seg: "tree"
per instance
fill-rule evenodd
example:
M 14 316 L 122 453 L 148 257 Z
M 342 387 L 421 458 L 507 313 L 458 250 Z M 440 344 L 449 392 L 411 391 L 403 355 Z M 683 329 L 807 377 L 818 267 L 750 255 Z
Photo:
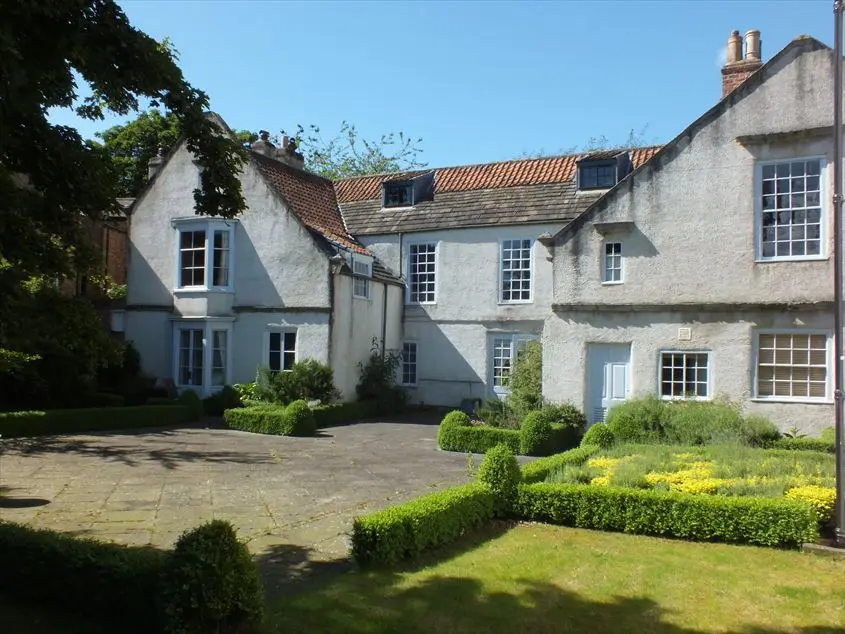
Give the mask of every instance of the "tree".
M 148 161 L 162 151 L 166 154 L 178 142 L 182 135 L 179 121 L 174 113 L 163 114 L 160 110 L 153 108 L 139 114 L 137 118 L 125 124 L 117 125 L 96 134 L 112 162 L 118 181 L 118 195 L 128 197 L 136 196 L 148 179 Z M 245 145 L 257 139 L 257 134 L 244 130 L 234 132 L 238 145 Z
M 581 153 L 586 153 L 609 149 L 629 149 L 657 144 L 654 140 L 646 138 L 647 124 L 638 132 L 632 128 L 624 142 L 612 143 L 606 135 L 591 137 L 581 146 L 571 146 L 567 148 L 561 148 L 555 152 L 549 152 L 543 149 L 532 151 L 523 151 L 516 159 L 525 159 L 540 158 Z
M 422 150 L 419 145 L 423 139 L 408 137 L 403 132 L 382 134 L 378 140 L 368 140 L 361 137 L 355 125 L 343 121 L 337 134 L 327 139 L 322 136 L 321 128 L 311 124 L 307 129 L 299 125 L 293 135 L 297 142 L 298 150 L 304 155 L 306 169 L 326 178 L 334 180 L 356 176 L 411 170 L 425 167 L 425 163 L 419 161 L 418 157 Z
M 75 128 L 50 124 L 47 113 L 53 108 L 73 108 L 82 117 L 102 120 L 105 110 L 124 115 L 137 110 L 142 99 L 174 115 L 188 147 L 203 168 L 201 187 L 194 192 L 196 214 L 234 217 L 246 207 L 237 176 L 245 155 L 241 145 L 226 136 L 205 116 L 209 98 L 186 82 L 177 64 L 176 55 L 167 42 L 160 43 L 133 27 L 114 0 L 64 0 L 60 2 L 32 2 L 28 0 L 5 0 L 0 28 L 0 267 L 0 371 L 24 374 L 33 360 L 53 353 L 41 344 L 31 320 L 19 319 L 50 298 L 52 280 L 92 269 L 97 259 L 84 230 L 84 218 L 95 219 L 117 208 L 118 179 L 104 148 L 82 139 Z M 78 325 L 65 331 L 83 340 L 88 331 Z M 57 336 L 58 345 L 69 351 L 77 349 L 75 344 Z M 76 84 L 82 83 L 90 90 L 90 96 L 80 100 Z M 92 364 L 106 364 L 113 350 L 105 350 Z M 79 375 L 90 376 L 88 359 L 78 367 Z M 66 377 L 78 369 L 65 367 Z M 94 313 L 81 317 L 89 324 Z

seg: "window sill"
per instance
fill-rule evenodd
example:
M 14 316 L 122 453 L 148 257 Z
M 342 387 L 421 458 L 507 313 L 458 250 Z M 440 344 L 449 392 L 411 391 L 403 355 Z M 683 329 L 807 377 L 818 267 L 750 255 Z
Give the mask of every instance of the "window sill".
M 218 293 L 227 294 L 234 294 L 235 290 L 233 288 L 213 287 L 210 288 L 206 287 L 183 287 L 181 288 L 177 288 L 173 290 L 173 295 L 182 295 Z
M 413 307 L 432 306 L 436 305 L 436 302 L 406 302 L 405 306 L 409 307 Z
M 501 306 L 506 305 L 530 305 L 534 303 L 534 300 L 507 300 L 509 301 L 500 300 L 497 304 Z
M 353 295 L 353 299 L 357 299 L 370 301 L 373 298 L 365 296 Z
M 665 396 L 661 395 L 660 398 L 662 401 L 673 402 L 691 402 L 695 401 L 700 402 L 707 402 L 712 400 L 712 397 L 697 397 L 689 398 L 681 397 Z
M 793 398 L 768 398 L 752 397 L 750 402 L 761 403 L 797 404 L 824 405 L 833 405 L 835 400 L 831 399 Z
M 766 264 L 784 262 L 801 262 L 824 261 L 830 259 L 828 255 L 820 255 L 816 256 L 798 256 L 774 258 L 763 258 L 759 257 L 755 258 L 755 263 L 762 264 Z
M 618 286 L 624 284 L 624 281 L 605 281 L 601 282 L 602 286 Z

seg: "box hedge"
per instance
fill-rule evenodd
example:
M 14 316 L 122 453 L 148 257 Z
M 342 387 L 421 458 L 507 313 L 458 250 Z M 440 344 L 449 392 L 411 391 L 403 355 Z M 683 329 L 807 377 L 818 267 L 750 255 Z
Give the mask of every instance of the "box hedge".
M 586 445 L 566 451 L 562 453 L 532 461 L 522 467 L 522 480 L 527 483 L 538 482 L 542 482 L 548 477 L 551 472 L 559 470 L 566 465 L 579 465 L 584 463 L 592 456 L 600 450 L 599 446 L 591 445 Z
M 795 546 L 818 538 L 818 515 L 808 503 L 779 498 L 751 498 L 687 494 L 659 491 L 573 484 L 534 483 L 520 485 L 516 512 L 527 519 L 574 527 L 681 538 L 702 541 L 717 541 L 753 544 L 767 546 Z
M 267 404 L 242 408 L 229 409 L 224 412 L 224 423 L 228 428 L 255 433 L 290 436 L 313 436 L 316 432 L 315 418 L 313 413 L 304 401 L 299 400 L 292 403 L 286 407 L 279 405 Z
M 168 405 L 153 405 L 95 408 L 37 411 L 6 412 L 0 414 L 0 434 L 5 438 L 91 431 L 105 431 L 156 426 L 165 426 L 183 424 L 195 420 L 196 410 L 179 403 Z
M 806 451 L 813 451 L 829 453 L 835 453 L 836 447 L 835 442 L 820 438 L 796 437 L 798 438 L 784 437 L 764 443 L 764 448 Z
M 511 448 L 514 453 L 520 453 L 520 435 L 518 430 L 505 429 L 476 425 L 465 426 L 441 424 L 438 436 L 438 445 L 442 450 L 464 452 L 483 453 L 499 444 L 504 444 Z
M 121 624 L 120 631 L 157 632 L 248 632 L 247 626 L 259 621 L 263 608 L 263 595 L 257 571 L 244 545 L 237 541 L 234 529 L 228 522 L 216 520 L 182 534 L 173 553 L 146 547 L 132 547 L 80 538 L 61 533 L 0 521 L 0 594 L 65 610 L 69 612 Z
M 294 436 L 315 436 L 317 427 L 314 415 L 305 400 L 295 400 L 286 407 L 282 418 L 283 424 L 281 431 L 281 435 Z
M 99 618 L 108 618 L 135 625 L 139 631 L 160 631 L 157 599 L 159 584 L 167 562 L 167 553 L 149 548 L 135 548 L 83 539 L 47 530 L 39 530 L 11 523 L 0 522 L 0 594 L 62 608 L 69 611 Z
M 352 534 L 352 556 L 359 565 L 388 564 L 415 556 L 424 551 L 445 545 L 457 539 L 466 532 L 484 525 L 493 517 L 495 503 L 494 494 L 486 487 L 475 482 L 432 494 L 355 519 Z
M 544 455 L 569 448 L 577 441 L 578 436 L 571 425 L 564 423 L 550 423 L 537 412 L 529 414 L 521 429 L 509 429 L 473 424 L 464 412 L 456 410 L 447 414 L 442 421 L 438 431 L 438 445 L 442 450 L 478 453 L 483 453 L 499 444 L 507 445 L 515 454 L 532 455 Z

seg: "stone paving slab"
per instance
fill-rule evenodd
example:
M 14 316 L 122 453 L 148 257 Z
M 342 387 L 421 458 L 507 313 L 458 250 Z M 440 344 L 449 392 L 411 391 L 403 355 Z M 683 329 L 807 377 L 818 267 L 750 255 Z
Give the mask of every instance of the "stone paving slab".
M 324 430 L 316 438 L 286 438 L 219 429 L 189 428 L 6 440 L 0 458 L 0 519 L 134 545 L 170 548 L 182 532 L 214 517 L 232 521 L 255 554 L 299 568 L 304 560 L 327 561 L 346 558 L 349 532 L 354 516 L 469 480 L 465 455 L 437 450 L 435 425 L 397 422 L 362 423 Z

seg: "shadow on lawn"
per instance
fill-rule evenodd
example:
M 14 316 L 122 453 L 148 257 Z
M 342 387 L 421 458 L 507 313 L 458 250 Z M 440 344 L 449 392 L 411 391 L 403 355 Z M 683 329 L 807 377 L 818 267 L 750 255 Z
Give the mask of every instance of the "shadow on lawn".
M 142 430 L 103 432 L 90 432 L 73 436 L 44 436 L 8 439 L 3 444 L 2 450 L 4 455 L 36 456 L 47 457 L 53 455 L 72 454 L 117 462 L 130 466 L 137 466 L 154 462 L 167 469 L 176 469 L 183 463 L 208 462 L 212 463 L 273 464 L 273 459 L 269 452 L 255 453 L 241 449 L 223 450 L 216 448 L 221 445 L 220 439 L 197 437 L 191 438 L 191 444 L 186 446 L 185 428 L 163 430 L 150 428 Z
M 417 577 L 409 585 L 406 573 L 423 572 L 425 568 L 472 550 L 509 530 L 510 526 L 503 522 L 465 537 L 453 546 L 423 557 L 415 563 L 401 567 L 360 571 L 348 560 L 311 561 L 309 549 L 283 546 L 259 559 L 267 590 L 268 605 L 267 632 L 323 632 L 427 634 L 440 631 L 452 634 L 488 634 L 519 632 L 538 634 L 567 632 L 597 634 L 703 634 L 720 629 L 717 622 L 712 630 L 698 630 L 669 622 L 673 615 L 651 598 L 620 596 L 606 602 L 599 602 L 552 584 L 530 579 L 513 578 L 510 592 L 492 591 L 468 569 L 466 577 L 445 576 Z M 778 629 L 748 627 L 738 630 L 735 634 L 844 634 L 845 628 L 817 627 Z M 592 580 L 584 578 L 584 587 L 589 588 Z M 508 579 L 506 569 L 499 577 Z

